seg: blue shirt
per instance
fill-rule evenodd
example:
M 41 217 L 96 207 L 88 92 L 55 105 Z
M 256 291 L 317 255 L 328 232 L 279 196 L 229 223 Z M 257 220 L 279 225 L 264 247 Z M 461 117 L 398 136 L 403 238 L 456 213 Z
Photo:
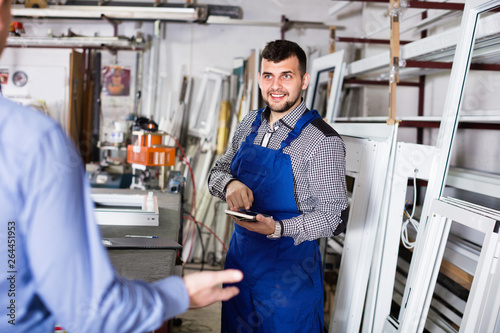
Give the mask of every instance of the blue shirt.
M 171 277 L 149 284 L 142 281 L 131 281 L 117 275 L 110 263 L 106 250 L 101 242 L 100 232 L 94 218 L 90 191 L 79 155 L 58 124 L 39 112 L 25 108 L 0 96 L 0 332 L 53 332 L 55 323 L 61 325 L 68 332 L 143 332 L 157 329 L 167 319 L 186 311 L 189 305 L 189 297 L 181 277 Z

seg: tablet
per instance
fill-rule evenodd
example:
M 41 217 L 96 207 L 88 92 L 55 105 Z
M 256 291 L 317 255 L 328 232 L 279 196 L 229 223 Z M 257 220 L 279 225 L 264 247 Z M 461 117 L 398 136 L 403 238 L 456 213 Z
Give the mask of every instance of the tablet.
M 256 216 L 260 214 L 265 216 L 266 217 L 271 217 L 271 216 L 264 214 L 247 210 L 239 209 L 241 210 L 235 211 L 229 210 L 225 210 L 225 213 L 235 218 L 240 221 L 251 222 L 255 222 L 256 220 Z

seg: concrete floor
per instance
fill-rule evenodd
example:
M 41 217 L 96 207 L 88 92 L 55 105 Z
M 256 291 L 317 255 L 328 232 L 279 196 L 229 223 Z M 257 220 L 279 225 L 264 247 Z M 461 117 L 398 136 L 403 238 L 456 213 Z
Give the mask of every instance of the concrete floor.
M 190 310 L 179 316 L 174 321 L 173 333 L 186 333 L 220 332 L 220 328 L 221 302 L 218 302 L 204 308 Z M 198 271 L 202 267 L 198 264 L 192 264 L 190 263 L 185 266 L 184 273 L 189 274 Z M 218 270 L 223 268 L 205 265 L 205 270 Z M 180 323 L 181 325 L 175 326 Z
M 185 333 L 190 332 L 195 333 L 200 332 L 220 332 L 220 319 L 221 303 L 217 302 L 207 307 L 199 309 L 189 310 L 180 316 L 176 317 L 177 321 L 174 321 L 173 333 Z M 175 326 L 175 322 L 176 324 L 179 318 L 182 320 L 180 326 Z

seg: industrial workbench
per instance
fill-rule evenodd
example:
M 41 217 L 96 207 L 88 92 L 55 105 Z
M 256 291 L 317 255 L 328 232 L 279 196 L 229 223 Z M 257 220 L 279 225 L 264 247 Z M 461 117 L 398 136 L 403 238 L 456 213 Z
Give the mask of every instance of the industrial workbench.
M 131 226 L 99 225 L 103 239 L 123 238 L 127 235 L 153 235 L 161 239 L 169 239 L 169 246 L 161 247 L 148 246 L 126 247 L 128 248 L 107 246 L 109 256 L 112 264 L 120 275 L 130 279 L 140 279 L 148 282 L 152 282 L 175 274 L 181 275 L 180 265 L 176 266 L 177 253 L 181 248 L 179 236 L 182 218 L 182 203 L 180 194 L 150 190 L 146 191 L 126 189 L 92 188 L 92 193 L 99 194 L 139 194 L 144 195 L 152 191 L 158 200 L 159 216 L 159 226 Z M 170 321 L 154 332 L 171 332 L 172 322 Z M 143 243 L 150 240 L 143 239 L 138 243 Z M 153 244 L 156 239 L 151 239 Z

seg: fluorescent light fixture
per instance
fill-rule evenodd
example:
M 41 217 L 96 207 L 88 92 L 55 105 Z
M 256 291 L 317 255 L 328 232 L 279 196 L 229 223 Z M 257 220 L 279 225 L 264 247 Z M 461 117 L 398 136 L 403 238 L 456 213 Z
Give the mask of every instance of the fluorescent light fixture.
M 254 26 L 277 27 L 281 27 L 283 23 L 279 22 L 273 22 L 259 21 L 251 20 L 233 19 L 229 17 L 225 16 L 216 16 L 210 15 L 207 20 L 206 22 L 207 24 L 236 25 L 247 25 Z
M 25 8 L 21 5 L 14 5 L 12 9 L 12 15 L 15 17 L 33 17 L 56 18 L 91 19 L 101 19 L 102 15 L 112 19 L 149 20 L 159 20 L 184 21 L 193 22 L 199 20 L 200 16 L 198 8 L 183 8 L 143 7 L 101 6 L 51 6 L 48 8 Z
M 146 44 L 131 41 L 127 39 L 116 37 L 9 37 L 7 40 L 7 46 L 34 47 L 55 47 L 59 46 L 70 47 L 101 47 L 103 44 L 109 47 L 120 48 L 143 49 Z

